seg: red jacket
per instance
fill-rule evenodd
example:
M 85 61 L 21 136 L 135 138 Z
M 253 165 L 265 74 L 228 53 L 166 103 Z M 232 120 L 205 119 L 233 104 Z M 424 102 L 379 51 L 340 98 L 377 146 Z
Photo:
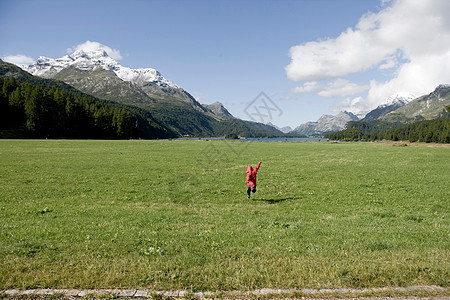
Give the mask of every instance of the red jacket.
M 247 171 L 247 177 L 246 181 L 249 188 L 252 184 L 252 186 L 256 187 L 256 175 L 260 166 L 261 162 L 259 162 L 257 166 L 256 166 L 254 170 L 251 165 L 248 166 Z

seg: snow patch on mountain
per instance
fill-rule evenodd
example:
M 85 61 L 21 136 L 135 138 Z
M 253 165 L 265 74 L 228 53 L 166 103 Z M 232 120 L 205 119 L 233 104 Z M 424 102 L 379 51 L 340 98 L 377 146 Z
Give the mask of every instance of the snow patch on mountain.
M 408 103 L 416 98 L 415 96 L 411 94 L 401 93 L 396 93 L 398 94 L 393 94 L 393 95 L 389 97 L 379 105 L 379 107 L 383 107 L 390 106 L 396 104 L 400 104 L 398 105 L 402 106 Z
M 87 50 L 79 49 L 70 54 L 56 59 L 40 56 L 33 64 L 26 66 L 19 66 L 23 69 L 36 76 L 45 77 L 51 77 L 60 71 L 70 66 L 72 66 L 84 71 L 90 71 L 99 68 L 112 71 L 122 80 L 132 82 L 141 85 L 148 83 L 151 83 L 163 87 L 168 87 L 180 89 L 180 87 L 164 77 L 156 70 L 152 68 L 144 68 L 134 69 L 122 66 L 115 60 L 107 54 L 107 52 L 100 47 Z

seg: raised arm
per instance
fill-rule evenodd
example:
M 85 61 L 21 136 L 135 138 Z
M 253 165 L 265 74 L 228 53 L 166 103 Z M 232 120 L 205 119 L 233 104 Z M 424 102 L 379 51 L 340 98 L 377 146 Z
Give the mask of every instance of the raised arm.
M 256 173 L 257 172 L 261 164 L 261 160 L 255 168 Z

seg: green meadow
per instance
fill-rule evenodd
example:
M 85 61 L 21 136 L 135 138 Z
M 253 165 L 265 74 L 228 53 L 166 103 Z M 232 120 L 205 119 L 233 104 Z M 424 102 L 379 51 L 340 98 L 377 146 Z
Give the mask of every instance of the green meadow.
M 196 291 L 251 290 L 261 288 L 303 288 L 372 287 L 426 285 L 450 286 L 450 147 L 422 145 L 402 147 L 378 143 L 301 143 L 188 140 L 158 141 L 0 140 L 0 289 L 51 288 L 143 288 L 158 290 L 186 289 Z M 255 165 L 260 159 L 262 164 L 258 174 L 257 192 L 247 199 L 245 179 L 247 164 Z

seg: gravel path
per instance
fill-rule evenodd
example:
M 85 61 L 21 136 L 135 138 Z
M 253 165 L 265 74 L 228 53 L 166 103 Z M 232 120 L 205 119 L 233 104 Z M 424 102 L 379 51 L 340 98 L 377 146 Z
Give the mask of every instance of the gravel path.
M 237 291 L 211 292 L 198 292 L 194 293 L 185 290 L 175 291 L 158 291 L 134 289 L 127 290 L 109 289 L 78 290 L 74 289 L 43 289 L 21 290 L 16 289 L 4 290 L 0 290 L 0 296 L 8 298 L 40 298 L 53 298 L 63 297 L 75 299 L 90 296 L 97 298 L 125 298 L 138 299 L 165 298 L 182 299 L 186 298 L 193 299 L 208 299 L 229 298 L 238 299 L 259 298 L 259 297 L 291 299 L 297 298 L 302 299 L 309 298 L 313 299 L 328 298 L 354 298 L 358 297 L 366 299 L 395 299 L 387 296 L 370 296 L 370 294 L 379 295 L 388 295 L 394 292 L 399 295 L 404 294 L 405 296 L 398 296 L 402 299 L 435 299 L 437 300 L 450 299 L 450 291 L 446 288 L 435 286 L 412 286 L 410 287 L 394 287 L 359 289 L 263 289 L 245 292 Z M 416 294 L 424 295 L 424 292 L 433 295 L 439 295 L 441 296 L 420 297 L 410 296 Z

